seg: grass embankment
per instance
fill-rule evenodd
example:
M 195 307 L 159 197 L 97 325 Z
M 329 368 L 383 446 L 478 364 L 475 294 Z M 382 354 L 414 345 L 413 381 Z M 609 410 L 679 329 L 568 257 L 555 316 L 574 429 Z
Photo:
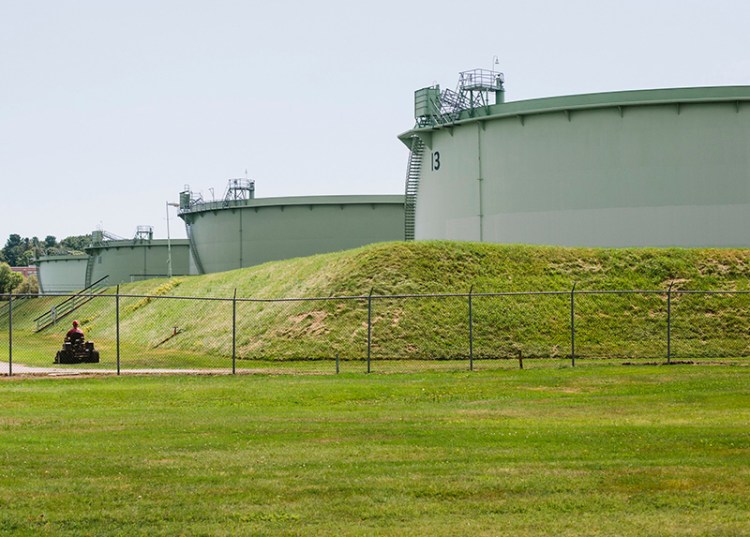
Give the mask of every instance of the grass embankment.
M 750 531 L 750 367 L 675 366 L 531 370 L 483 373 L 323 377 L 112 377 L 81 379 L 5 379 L 0 385 L 0 533 L 10 535 L 516 535 L 604 536 L 747 535 Z
M 750 250 L 714 249 L 593 249 L 442 242 L 379 243 L 348 251 L 270 263 L 261 266 L 205 276 L 146 281 L 121 286 L 120 293 L 232 298 L 235 290 L 239 298 L 321 297 L 402 294 L 531 291 L 569 291 L 575 282 L 577 291 L 624 289 L 704 289 L 750 290 Z M 247 359 L 327 358 L 362 359 L 367 355 L 367 301 L 363 300 L 279 303 L 237 303 L 237 356 Z M 232 302 L 194 302 L 158 299 L 122 298 L 120 312 L 123 356 L 148 355 L 146 362 L 157 365 L 167 364 L 177 355 L 183 365 L 203 365 L 205 356 L 226 357 L 231 355 Z M 570 351 L 569 295 L 522 297 L 473 297 L 473 349 L 475 357 L 510 357 L 521 351 L 524 356 L 565 357 Z M 582 357 L 608 357 L 663 358 L 666 352 L 667 295 L 589 295 L 582 293 L 576 296 L 576 353 Z M 465 358 L 469 351 L 467 298 L 373 300 L 373 358 Z M 750 299 L 745 296 L 705 296 L 676 294 L 672 304 L 672 352 L 675 357 L 748 355 Z M 31 319 L 55 303 L 47 298 L 20 305 L 15 318 L 19 362 L 46 363 L 59 345 L 59 329 L 33 336 Z M 115 325 L 114 300 L 96 300 L 75 314 L 109 359 L 114 355 Z

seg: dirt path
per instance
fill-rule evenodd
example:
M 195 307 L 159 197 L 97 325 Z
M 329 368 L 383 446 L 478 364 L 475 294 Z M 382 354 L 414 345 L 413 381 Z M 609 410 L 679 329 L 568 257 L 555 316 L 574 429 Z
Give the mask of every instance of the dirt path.
M 118 373 L 116 369 L 71 368 L 58 366 L 52 367 L 46 367 L 30 366 L 23 364 L 13 363 L 12 368 L 12 375 L 45 375 L 52 376 L 103 375 L 114 375 Z M 194 375 L 198 374 L 219 375 L 231 374 L 231 370 L 227 369 L 121 369 L 120 374 L 179 374 Z M 9 363 L 0 361 L 0 376 L 9 376 Z M 241 371 L 244 373 L 248 371 Z

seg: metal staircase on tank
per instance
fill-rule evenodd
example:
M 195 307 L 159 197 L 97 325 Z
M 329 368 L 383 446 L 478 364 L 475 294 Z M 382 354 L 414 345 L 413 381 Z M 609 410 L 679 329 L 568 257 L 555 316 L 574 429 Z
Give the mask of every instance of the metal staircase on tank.
M 462 116 L 473 117 L 481 113 L 489 114 L 491 105 L 504 103 L 504 74 L 493 70 L 479 69 L 459 72 L 459 81 L 455 91 L 450 89 L 441 90 L 439 84 L 415 91 L 415 116 L 417 128 L 432 127 L 443 125 L 450 125 L 460 120 Z
M 413 137 L 412 142 L 408 165 L 405 190 L 405 240 L 412 241 L 415 239 L 415 215 L 417 198 L 424 147 L 424 142 L 418 137 Z
M 460 87 L 456 92 L 449 89 L 444 89 L 440 97 L 440 114 L 439 119 L 440 123 L 452 123 L 458 120 L 462 112 L 470 108 L 470 100 L 461 92 Z

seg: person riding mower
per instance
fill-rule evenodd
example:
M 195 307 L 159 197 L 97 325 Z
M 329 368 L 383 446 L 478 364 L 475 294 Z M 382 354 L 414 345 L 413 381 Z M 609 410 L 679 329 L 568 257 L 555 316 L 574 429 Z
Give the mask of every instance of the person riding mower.
M 93 341 L 85 341 L 84 332 L 80 330 L 78 321 L 73 321 L 73 327 L 67 332 L 64 340 L 62 349 L 57 352 L 54 362 L 56 364 L 99 363 L 99 352 L 95 350 Z

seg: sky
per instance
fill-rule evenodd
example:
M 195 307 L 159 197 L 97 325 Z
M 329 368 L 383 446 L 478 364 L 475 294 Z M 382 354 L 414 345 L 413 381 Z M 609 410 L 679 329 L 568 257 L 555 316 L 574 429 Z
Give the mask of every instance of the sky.
M 229 178 L 255 179 L 257 197 L 351 194 L 403 194 L 409 150 L 395 137 L 413 127 L 413 91 L 434 84 L 455 89 L 459 71 L 492 67 L 495 56 L 506 78 L 506 101 L 561 95 L 666 87 L 750 85 L 750 3 L 738 0 L 522 1 L 357 1 L 153 0 L 0 0 L 0 244 L 13 233 L 28 237 L 84 235 L 98 228 L 129 239 L 140 224 L 153 226 L 156 238 L 185 237 L 184 225 L 171 206 L 186 185 L 206 199 L 222 198 Z

